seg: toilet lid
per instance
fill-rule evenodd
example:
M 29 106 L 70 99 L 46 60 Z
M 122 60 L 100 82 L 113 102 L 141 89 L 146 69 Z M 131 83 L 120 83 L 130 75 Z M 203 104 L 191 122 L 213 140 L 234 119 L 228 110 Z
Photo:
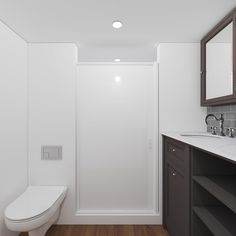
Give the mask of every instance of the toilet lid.
M 29 219 L 37 216 L 48 210 L 63 194 L 66 190 L 66 186 L 29 186 L 23 194 L 21 195 L 14 201 L 8 206 L 5 212 L 5 217 L 9 219 L 10 220 L 17 221 Z

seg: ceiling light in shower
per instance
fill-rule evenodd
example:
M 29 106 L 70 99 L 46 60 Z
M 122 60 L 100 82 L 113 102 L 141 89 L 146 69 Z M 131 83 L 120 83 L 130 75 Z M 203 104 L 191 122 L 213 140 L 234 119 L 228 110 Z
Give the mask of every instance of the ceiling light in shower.
M 120 62 L 122 60 L 118 58 L 117 58 L 113 60 L 116 62 Z
M 120 81 L 121 83 L 121 77 L 119 76 L 115 76 L 115 82 L 119 83 Z
M 112 25 L 114 27 L 112 28 L 118 29 L 122 27 L 123 25 L 121 21 L 113 21 Z

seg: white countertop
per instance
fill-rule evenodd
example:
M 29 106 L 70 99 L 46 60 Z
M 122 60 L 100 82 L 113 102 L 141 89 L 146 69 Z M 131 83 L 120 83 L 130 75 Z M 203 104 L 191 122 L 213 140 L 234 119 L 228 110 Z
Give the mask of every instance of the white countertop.
M 236 163 L 236 136 L 235 138 L 223 137 L 216 135 L 212 135 L 209 133 L 201 133 L 179 132 L 163 132 L 162 135 L 175 139 L 182 142 L 201 149 L 212 153 L 220 156 Z

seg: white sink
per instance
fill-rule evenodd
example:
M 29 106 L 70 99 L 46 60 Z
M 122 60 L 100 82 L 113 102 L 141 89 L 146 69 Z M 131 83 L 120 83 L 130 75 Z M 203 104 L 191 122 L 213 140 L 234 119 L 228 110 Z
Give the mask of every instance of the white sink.
M 209 139 L 207 138 L 212 139 L 220 139 L 223 137 L 219 136 L 213 135 L 205 133 L 183 133 L 184 134 L 179 134 L 184 137 L 197 138 L 204 138 L 205 140 L 205 138 Z

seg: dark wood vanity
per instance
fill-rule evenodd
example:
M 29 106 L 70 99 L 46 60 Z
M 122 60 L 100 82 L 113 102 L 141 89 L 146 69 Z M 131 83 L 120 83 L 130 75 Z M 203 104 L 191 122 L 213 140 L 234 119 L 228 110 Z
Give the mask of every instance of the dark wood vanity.
M 236 236 L 236 162 L 232 161 L 212 153 L 192 146 L 163 135 L 163 224 L 168 230 L 171 236 Z

